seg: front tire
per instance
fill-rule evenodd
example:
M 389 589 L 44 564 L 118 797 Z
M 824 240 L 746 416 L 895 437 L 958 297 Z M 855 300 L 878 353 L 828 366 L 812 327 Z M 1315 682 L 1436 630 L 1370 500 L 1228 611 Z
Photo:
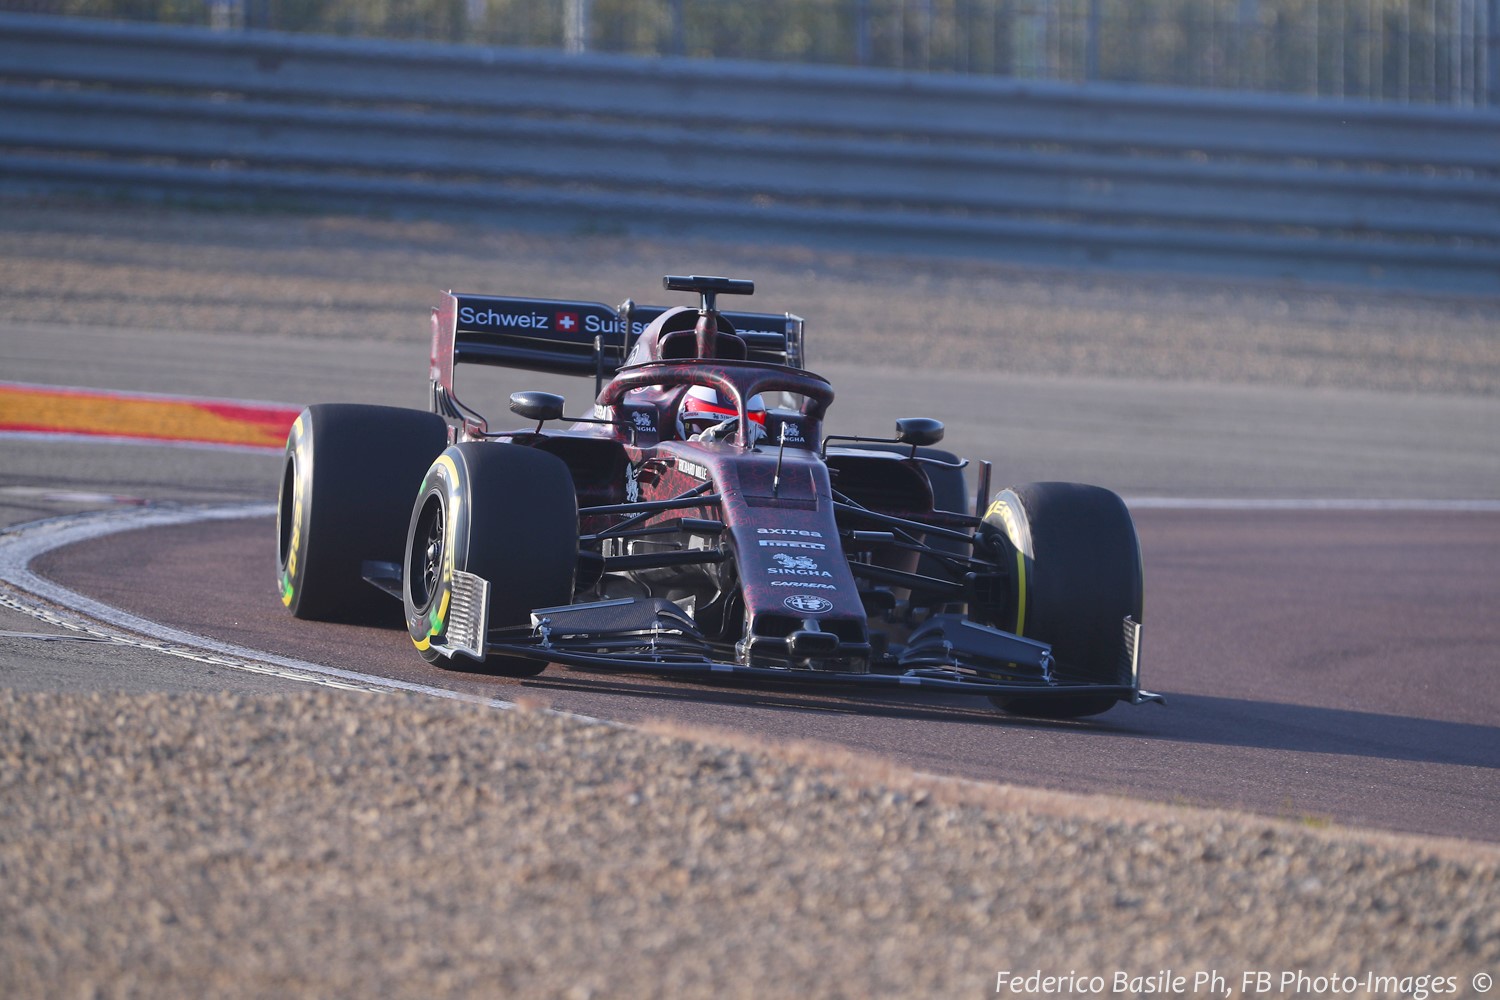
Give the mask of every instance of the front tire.
M 278 592 L 283 604 L 298 618 L 368 623 L 396 620 L 392 599 L 363 580 L 364 560 L 399 562 L 410 505 L 425 470 L 447 443 L 447 425 L 438 415 L 418 410 L 359 404 L 316 404 L 303 410 L 288 434 L 278 506 Z
M 1143 612 L 1143 570 L 1138 540 L 1130 513 L 1118 495 L 1099 487 L 1056 482 L 1028 484 L 1001 491 L 992 502 L 981 529 L 995 549 L 1013 559 L 1011 595 L 1004 607 L 985 609 L 985 624 L 1051 644 L 1055 656 L 1054 675 L 1063 682 L 1115 685 L 1134 684 L 1126 668 L 1124 620 L 1127 616 L 1140 624 Z M 1052 696 L 995 696 L 991 700 L 1004 712 L 1049 718 L 1077 718 L 1103 713 L 1119 699 L 1109 695 Z
M 408 530 L 403 590 L 408 631 L 421 657 L 433 663 L 449 660 L 449 613 L 455 570 L 477 575 L 490 583 L 488 618 L 491 628 L 526 625 L 532 609 L 567 604 L 572 598 L 578 551 L 578 519 L 575 489 L 568 467 L 552 454 L 519 445 L 470 442 L 449 447 L 432 463 L 411 514 Z M 478 660 L 487 671 L 514 677 L 533 676 L 545 670 L 545 660 L 490 655 Z

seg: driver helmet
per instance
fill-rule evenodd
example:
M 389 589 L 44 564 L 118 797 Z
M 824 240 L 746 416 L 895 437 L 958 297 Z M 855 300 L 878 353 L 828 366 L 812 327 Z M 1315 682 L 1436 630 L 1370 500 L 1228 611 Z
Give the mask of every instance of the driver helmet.
M 736 418 L 738 414 L 731 400 L 721 396 L 714 388 L 702 386 L 692 386 L 686 393 L 678 410 L 677 427 L 680 439 L 687 439 L 706 430 Z M 747 401 L 747 412 L 751 425 L 750 431 L 751 441 L 758 440 L 765 435 L 766 410 L 762 395 L 756 394 Z

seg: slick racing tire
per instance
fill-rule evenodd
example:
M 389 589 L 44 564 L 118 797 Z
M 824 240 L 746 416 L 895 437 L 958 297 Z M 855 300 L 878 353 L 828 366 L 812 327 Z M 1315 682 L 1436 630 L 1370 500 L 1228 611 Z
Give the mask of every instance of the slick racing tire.
M 518 445 L 480 442 L 453 445 L 439 455 L 428 471 L 410 516 L 403 588 L 408 631 L 421 656 L 430 663 L 449 660 L 449 613 L 455 570 L 473 574 L 489 582 L 489 628 L 528 625 L 532 609 L 568 604 L 572 598 L 578 551 L 578 513 L 573 479 L 565 463 L 549 453 Z M 486 671 L 509 676 L 534 676 L 546 668 L 545 660 L 490 655 L 479 660 Z
M 359 404 L 321 404 L 308 407 L 299 415 L 288 435 L 278 505 L 278 589 L 282 602 L 297 618 L 367 623 L 396 622 L 396 608 L 390 596 L 363 580 L 363 564 L 367 559 L 400 564 L 410 506 L 428 466 L 447 444 L 447 425 L 438 415 L 416 410 Z
M 1121 685 L 1133 683 L 1126 669 L 1124 619 L 1128 616 L 1140 624 L 1143 611 L 1143 571 L 1138 540 L 1129 511 L 1117 494 L 1095 486 L 1050 482 L 1018 486 L 997 493 L 980 530 L 990 537 L 992 548 L 1013 560 L 1012 574 L 1017 583 L 1004 607 L 975 609 L 986 624 L 1052 645 L 1055 677 L 1064 682 Z M 1051 718 L 1075 718 L 1103 713 L 1119 699 L 1111 695 L 1049 696 L 996 696 L 991 701 L 1008 713 Z

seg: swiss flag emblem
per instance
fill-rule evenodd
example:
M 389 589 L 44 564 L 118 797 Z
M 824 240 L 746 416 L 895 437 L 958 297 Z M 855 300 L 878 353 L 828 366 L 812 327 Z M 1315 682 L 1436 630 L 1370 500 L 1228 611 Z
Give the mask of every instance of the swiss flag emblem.
M 569 312 L 561 312 L 556 314 L 555 318 L 556 328 L 563 333 L 572 333 L 577 331 L 580 327 L 579 317 L 577 313 Z

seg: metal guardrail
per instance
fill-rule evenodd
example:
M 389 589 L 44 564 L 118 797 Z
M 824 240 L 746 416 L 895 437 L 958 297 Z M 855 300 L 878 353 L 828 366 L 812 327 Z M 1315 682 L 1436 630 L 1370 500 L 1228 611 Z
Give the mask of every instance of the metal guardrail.
M 1296 99 L 1095 85 L 1085 87 L 714 61 L 657 60 L 128 25 L 0 13 L 0 176 L 11 187 L 123 190 L 198 200 L 270 201 L 328 208 L 453 214 L 598 231 L 717 235 L 880 250 L 977 255 L 1053 264 L 1089 264 L 1385 283 L 1442 291 L 1500 294 L 1500 112 L 1310 102 Z

